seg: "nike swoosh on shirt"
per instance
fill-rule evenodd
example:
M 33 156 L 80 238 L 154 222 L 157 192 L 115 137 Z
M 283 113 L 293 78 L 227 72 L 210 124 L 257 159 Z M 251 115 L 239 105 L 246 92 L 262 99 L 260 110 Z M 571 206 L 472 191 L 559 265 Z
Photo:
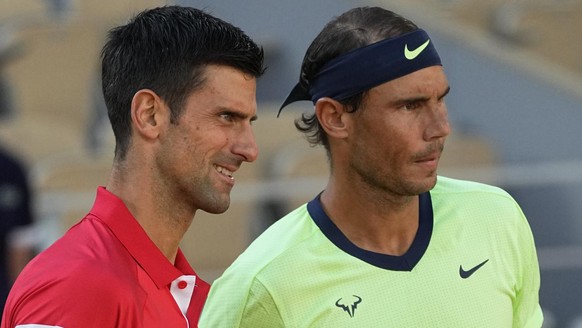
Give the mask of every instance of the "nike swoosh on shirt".
M 462 264 L 459 268 L 459 274 L 461 278 L 466 279 L 470 277 L 470 276 L 484 265 L 490 260 L 488 259 L 486 260 L 472 268 L 468 270 L 464 270 L 462 267 Z
M 412 60 L 416 58 L 428 45 L 430 41 L 430 39 L 415 49 L 413 50 L 409 50 L 407 44 L 405 44 L 404 52 L 405 58 L 409 59 L 407 60 Z

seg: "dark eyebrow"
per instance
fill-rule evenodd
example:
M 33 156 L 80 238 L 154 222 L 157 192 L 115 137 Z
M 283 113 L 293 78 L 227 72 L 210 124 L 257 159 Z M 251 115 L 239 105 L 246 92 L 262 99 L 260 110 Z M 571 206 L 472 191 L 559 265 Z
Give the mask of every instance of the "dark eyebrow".
M 400 100 L 399 102 L 405 103 L 418 102 L 425 102 L 430 100 L 430 97 L 425 97 L 419 96 L 421 97 L 414 97 Z M 448 86 L 446 90 L 436 99 L 441 100 L 450 92 L 450 86 Z
M 414 97 L 401 99 L 394 101 L 393 105 L 399 106 L 412 103 L 420 103 L 429 101 L 431 99 L 428 97 L 420 96 L 418 97 Z
M 243 120 L 248 118 L 249 116 L 240 111 L 231 109 L 229 108 L 222 108 L 224 109 L 220 112 L 223 113 L 225 113 L 237 118 L 237 119 L 241 119 Z M 254 115 L 250 117 L 250 121 L 252 122 L 257 120 L 258 119 L 258 115 Z
M 430 100 L 430 97 L 420 96 L 418 97 L 414 97 L 396 100 L 393 104 L 397 106 L 404 105 L 402 104 L 415 103 L 426 102 Z M 441 100 L 450 92 L 450 86 L 448 86 L 446 90 L 436 99 Z

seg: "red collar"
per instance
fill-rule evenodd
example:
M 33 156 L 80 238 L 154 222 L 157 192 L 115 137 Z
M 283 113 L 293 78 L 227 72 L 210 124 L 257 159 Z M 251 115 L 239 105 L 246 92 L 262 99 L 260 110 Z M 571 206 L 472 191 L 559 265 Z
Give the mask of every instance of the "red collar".
M 94 205 L 90 212 L 108 226 L 113 233 L 121 242 L 135 260 L 151 278 L 158 288 L 166 287 L 174 280 L 183 275 L 196 275 L 196 274 L 179 248 L 175 262 L 175 266 L 173 266 L 149 237 L 145 231 L 130 212 L 121 199 L 105 189 L 105 187 L 99 187 Z

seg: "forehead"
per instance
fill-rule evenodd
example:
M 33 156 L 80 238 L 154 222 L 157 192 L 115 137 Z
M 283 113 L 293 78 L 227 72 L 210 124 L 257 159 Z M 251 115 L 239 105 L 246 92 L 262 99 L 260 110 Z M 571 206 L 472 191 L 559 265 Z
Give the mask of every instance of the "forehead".
M 225 85 L 233 84 L 238 85 L 245 86 L 249 84 L 254 84 L 256 78 L 251 75 L 231 66 L 211 64 L 205 67 L 203 71 L 203 82 L 200 89 L 208 89 L 212 91 L 220 90 L 221 92 L 236 91 L 232 90 Z
M 213 65 L 208 65 L 204 71 L 204 80 L 200 87 L 193 91 L 188 97 L 188 101 L 207 108 L 223 108 L 227 109 L 252 110 L 256 110 L 256 78 L 237 69 L 229 66 Z

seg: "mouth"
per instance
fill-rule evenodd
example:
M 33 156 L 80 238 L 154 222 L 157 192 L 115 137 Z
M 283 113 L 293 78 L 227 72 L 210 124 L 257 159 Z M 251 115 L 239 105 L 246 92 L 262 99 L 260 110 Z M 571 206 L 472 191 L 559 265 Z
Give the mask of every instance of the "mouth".
M 234 171 L 232 171 L 224 167 L 218 165 L 214 165 L 215 170 L 220 174 L 230 179 L 230 180 L 234 180 L 233 173 L 234 175 Z
M 441 156 L 444 146 L 443 144 L 439 145 L 431 145 L 425 152 L 418 154 L 418 155 L 414 161 L 415 163 L 420 164 L 425 164 L 434 165 L 438 164 L 438 162 Z
M 429 155 L 424 156 L 415 160 L 414 163 L 432 171 L 437 169 L 440 156 L 440 152 L 436 152 Z
M 440 156 L 438 154 L 434 154 L 434 155 L 429 156 L 418 159 L 414 162 L 419 163 L 433 162 L 438 160 Z

